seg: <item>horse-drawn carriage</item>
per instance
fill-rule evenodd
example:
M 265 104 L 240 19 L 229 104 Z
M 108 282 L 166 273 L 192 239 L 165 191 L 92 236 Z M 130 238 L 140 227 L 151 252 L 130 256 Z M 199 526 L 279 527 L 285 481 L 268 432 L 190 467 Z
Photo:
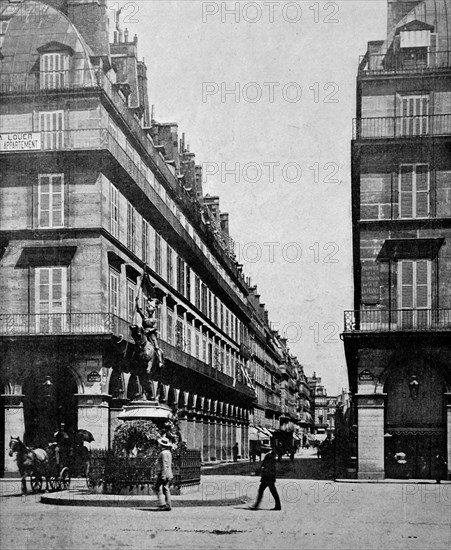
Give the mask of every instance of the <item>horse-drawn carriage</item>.
M 29 476 L 32 492 L 38 492 L 42 490 L 43 482 L 45 481 L 45 490 L 67 490 L 70 486 L 72 475 L 78 475 L 87 476 L 89 468 L 89 452 L 79 439 L 73 447 L 63 447 L 57 443 L 50 443 L 45 450 L 40 448 L 29 448 L 19 439 L 11 436 L 9 446 L 9 456 L 16 455 L 16 460 L 22 483 L 22 493 L 26 494 L 26 477 Z

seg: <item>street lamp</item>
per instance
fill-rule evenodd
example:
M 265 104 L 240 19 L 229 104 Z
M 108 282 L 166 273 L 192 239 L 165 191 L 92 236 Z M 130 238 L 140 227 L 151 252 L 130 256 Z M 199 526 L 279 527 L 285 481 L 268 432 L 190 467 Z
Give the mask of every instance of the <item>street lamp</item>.
M 51 397 L 52 394 L 53 384 L 50 376 L 46 376 L 45 378 L 46 378 L 43 384 L 45 396 L 47 397 Z

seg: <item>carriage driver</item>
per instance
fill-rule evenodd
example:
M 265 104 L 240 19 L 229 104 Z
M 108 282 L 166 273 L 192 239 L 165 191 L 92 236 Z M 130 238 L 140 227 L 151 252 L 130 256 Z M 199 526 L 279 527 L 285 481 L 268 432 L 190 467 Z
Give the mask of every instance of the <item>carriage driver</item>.
M 56 462 L 59 466 L 65 463 L 67 456 L 69 453 L 69 436 L 65 430 L 65 423 L 62 422 L 59 429 L 54 433 L 54 441 L 56 445 L 54 449 Z
M 142 326 L 145 334 L 148 340 L 154 347 L 157 354 L 160 368 L 163 366 L 163 356 L 158 343 L 158 337 L 156 313 L 158 305 L 161 303 L 158 299 L 148 299 L 146 304 L 145 313 L 139 305 L 139 296 L 136 299 L 136 309 L 142 319 Z

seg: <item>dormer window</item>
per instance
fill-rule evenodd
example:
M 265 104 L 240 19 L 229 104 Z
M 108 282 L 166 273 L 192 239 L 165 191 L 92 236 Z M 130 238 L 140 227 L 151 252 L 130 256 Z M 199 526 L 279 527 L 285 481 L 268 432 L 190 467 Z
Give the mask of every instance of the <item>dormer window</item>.
M 65 88 L 68 84 L 68 77 L 69 59 L 67 54 L 63 53 L 46 53 L 41 56 L 40 65 L 40 85 L 41 89 Z
M 429 66 L 434 63 L 436 48 L 436 43 L 437 35 L 433 33 L 434 27 L 423 22 L 415 20 L 403 26 L 398 29 L 396 41 L 398 49 L 398 58 L 402 68 L 424 67 Z
M 58 89 L 67 87 L 70 83 L 69 78 L 69 74 L 72 54 L 74 53 L 72 49 L 66 45 L 58 42 L 53 41 L 37 49 L 40 55 L 40 89 Z

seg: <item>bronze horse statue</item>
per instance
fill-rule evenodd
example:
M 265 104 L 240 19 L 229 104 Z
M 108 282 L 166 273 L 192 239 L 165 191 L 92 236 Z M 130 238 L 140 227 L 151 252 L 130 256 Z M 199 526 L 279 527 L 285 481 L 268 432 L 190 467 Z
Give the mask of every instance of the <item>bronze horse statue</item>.
M 136 355 L 138 366 L 136 374 L 138 375 L 143 374 L 141 367 L 145 365 L 145 373 L 150 374 L 155 359 L 157 355 L 155 347 L 147 337 L 142 326 L 138 325 L 130 325 L 131 334 L 135 342 L 137 348 Z
M 9 455 L 11 458 L 15 452 L 16 456 L 16 460 L 20 475 L 21 475 L 21 484 L 22 494 L 27 494 L 26 479 L 26 475 L 30 476 L 34 473 L 40 476 L 45 477 L 46 481 L 46 492 L 49 487 L 49 478 L 47 474 L 49 459 L 47 452 L 41 448 L 33 449 L 29 448 L 21 441 L 19 437 L 14 438 L 11 436 L 9 444 Z

